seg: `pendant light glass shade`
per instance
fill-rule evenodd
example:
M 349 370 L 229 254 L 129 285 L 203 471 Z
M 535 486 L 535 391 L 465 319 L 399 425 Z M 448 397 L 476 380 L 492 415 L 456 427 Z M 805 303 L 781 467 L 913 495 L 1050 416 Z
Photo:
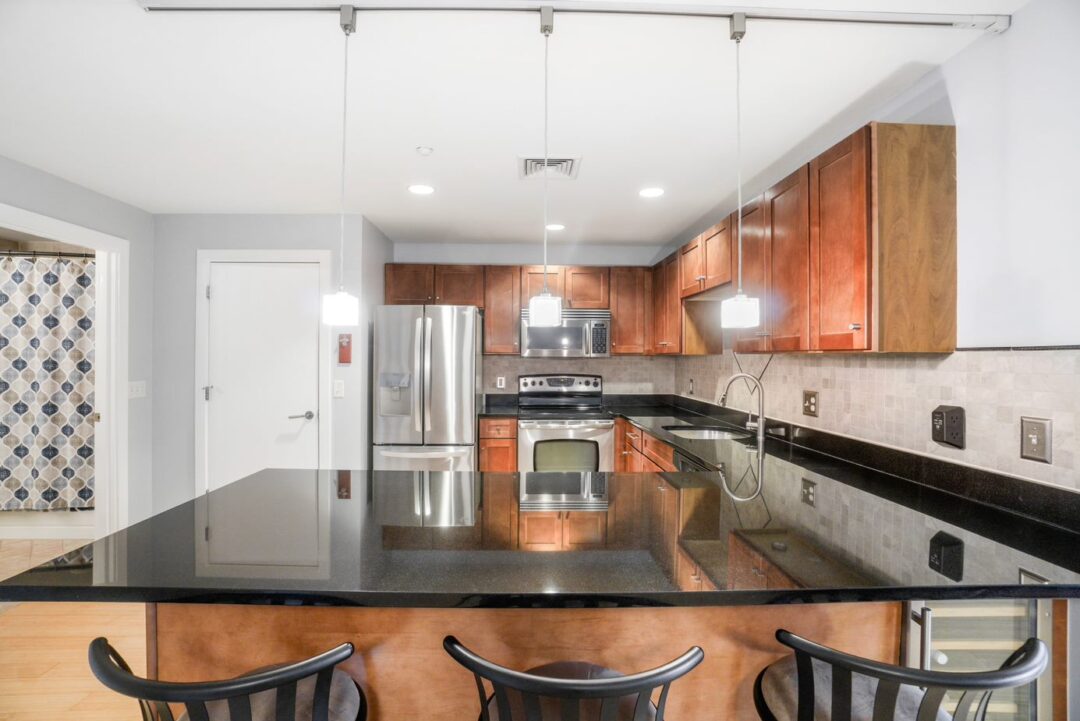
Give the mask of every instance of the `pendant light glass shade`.
M 562 325 L 562 297 L 553 295 L 549 292 L 544 292 L 532 297 L 529 302 L 529 314 L 528 321 L 530 327 L 556 327 Z
M 339 290 L 337 293 L 324 295 L 322 299 L 322 321 L 325 325 L 336 326 L 355 326 L 359 324 L 359 298 L 343 290 Z
M 739 292 L 734 297 L 725 299 L 721 303 L 721 327 L 727 329 L 741 329 L 757 327 L 760 323 L 760 314 L 759 299 L 749 297 L 744 293 Z

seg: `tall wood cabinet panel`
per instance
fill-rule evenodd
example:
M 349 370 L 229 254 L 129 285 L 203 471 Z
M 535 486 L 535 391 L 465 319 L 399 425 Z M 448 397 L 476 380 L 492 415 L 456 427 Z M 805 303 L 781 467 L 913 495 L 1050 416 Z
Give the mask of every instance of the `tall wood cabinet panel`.
M 861 129 L 813 160 L 809 166 L 810 198 L 810 345 L 813 350 L 866 350 L 870 348 L 872 299 L 871 294 L 870 161 L 870 127 Z
M 651 273 L 648 268 L 636 267 L 613 267 L 610 272 L 611 283 L 610 300 L 612 316 L 611 321 L 611 354 L 616 355 L 638 355 L 646 353 L 649 349 L 649 328 L 651 324 Z
M 810 349 L 809 326 L 809 180 L 807 167 L 804 166 L 766 191 L 764 208 L 765 212 L 766 282 L 765 325 L 767 349 L 771 351 L 804 351 Z
M 470 305 L 483 308 L 485 304 L 485 285 L 484 266 L 476 265 L 436 265 L 434 269 L 434 303 L 441 305 Z
M 384 266 L 385 285 L 384 290 L 385 303 L 391 305 L 395 304 L 410 305 L 428 304 L 434 302 L 435 266 L 428 264 L 409 264 L 391 263 Z
M 687 297 L 695 294 L 704 289 L 704 282 L 706 278 L 705 269 L 705 247 L 702 236 L 699 235 L 679 249 L 679 297 Z
M 518 547 L 518 516 L 517 477 L 513 475 L 504 475 L 489 473 L 483 476 L 481 521 L 482 527 L 482 548 L 497 550 L 512 550 Z
M 541 293 L 543 288 L 544 269 L 542 265 L 521 266 L 521 299 L 522 307 L 527 307 L 529 301 L 532 297 Z M 548 265 L 548 290 L 554 295 L 564 297 L 565 269 L 560 266 Z
M 484 270 L 484 303 L 485 307 L 484 320 L 484 353 L 518 355 L 520 348 L 521 272 L 520 266 L 487 266 Z
M 767 317 L 766 276 L 766 233 L 764 199 L 762 195 L 742 207 L 742 284 L 745 295 L 759 299 L 763 319 Z M 735 351 L 740 352 L 763 352 L 768 350 L 767 331 L 763 326 L 735 331 Z M 733 236 L 732 249 L 732 265 L 737 279 L 738 257 L 738 240 Z
M 610 272 L 608 267 L 581 266 L 564 268 L 565 303 L 568 308 L 581 309 L 608 309 L 610 304 Z
M 704 272 L 703 289 L 707 290 L 731 282 L 733 277 L 731 260 L 732 224 L 734 218 L 733 214 L 702 234 L 704 255 Z

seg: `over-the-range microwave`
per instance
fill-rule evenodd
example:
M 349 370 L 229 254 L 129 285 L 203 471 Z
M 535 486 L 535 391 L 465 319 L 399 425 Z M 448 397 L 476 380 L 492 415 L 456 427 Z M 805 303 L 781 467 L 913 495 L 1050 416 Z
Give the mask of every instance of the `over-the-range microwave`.
M 521 357 L 608 357 L 610 353 L 610 310 L 586 310 L 562 309 L 562 325 L 553 327 L 530 327 L 527 307 L 521 311 Z

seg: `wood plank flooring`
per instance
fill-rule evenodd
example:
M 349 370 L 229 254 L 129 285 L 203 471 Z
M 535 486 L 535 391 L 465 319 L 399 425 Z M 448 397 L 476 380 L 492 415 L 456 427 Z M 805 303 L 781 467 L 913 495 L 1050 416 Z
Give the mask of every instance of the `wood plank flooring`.
M 71 719 L 83 721 L 139 721 L 137 702 L 104 689 L 91 674 L 86 658 L 89 641 L 98 636 L 106 636 L 139 674 L 144 674 L 146 660 L 145 606 L 141 604 L 83 603 L 23 603 L 0 605 L 0 721 L 57 721 Z M 2 540 L 0 544 L 0 578 L 13 575 L 82 545 L 84 541 Z

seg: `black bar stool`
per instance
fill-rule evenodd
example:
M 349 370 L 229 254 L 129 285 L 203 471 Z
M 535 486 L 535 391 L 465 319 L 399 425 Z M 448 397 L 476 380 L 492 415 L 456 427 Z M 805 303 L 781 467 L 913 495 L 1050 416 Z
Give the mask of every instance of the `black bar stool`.
M 183 704 L 186 710 L 179 721 L 363 721 L 366 717 L 366 699 L 362 691 L 348 675 L 333 668 L 353 655 L 353 645 L 346 643 L 305 661 L 260 670 L 229 680 L 194 683 L 177 683 L 153 681 L 133 675 L 129 666 L 105 638 L 97 638 L 89 646 L 89 664 L 96 678 L 112 690 L 138 700 L 144 721 L 175 721 L 168 704 Z
M 843 653 L 814 643 L 783 630 L 776 632 L 776 639 L 796 653 L 765 668 L 757 678 L 754 687 L 755 706 L 762 721 L 813 721 L 818 718 L 833 721 L 947 721 L 984 721 L 992 691 L 1024 685 L 1035 680 L 1047 667 L 1048 652 L 1044 642 L 1031 638 L 1012 654 L 997 671 L 959 673 L 921 670 L 881 663 Z M 954 715 L 950 717 L 941 707 L 947 690 L 961 693 Z
M 537 667 L 524 672 L 514 671 L 485 660 L 465 647 L 453 636 L 446 636 L 443 645 L 448 654 L 474 674 L 480 701 L 480 720 L 486 721 L 663 721 L 670 684 L 696 667 L 705 658 L 702 649 L 695 646 L 675 660 L 652 670 L 626 676 L 593 664 L 578 662 L 558 662 Z M 650 697 L 659 688 L 659 702 L 654 706 Z M 492 685 L 492 694 L 487 696 L 484 680 Z

